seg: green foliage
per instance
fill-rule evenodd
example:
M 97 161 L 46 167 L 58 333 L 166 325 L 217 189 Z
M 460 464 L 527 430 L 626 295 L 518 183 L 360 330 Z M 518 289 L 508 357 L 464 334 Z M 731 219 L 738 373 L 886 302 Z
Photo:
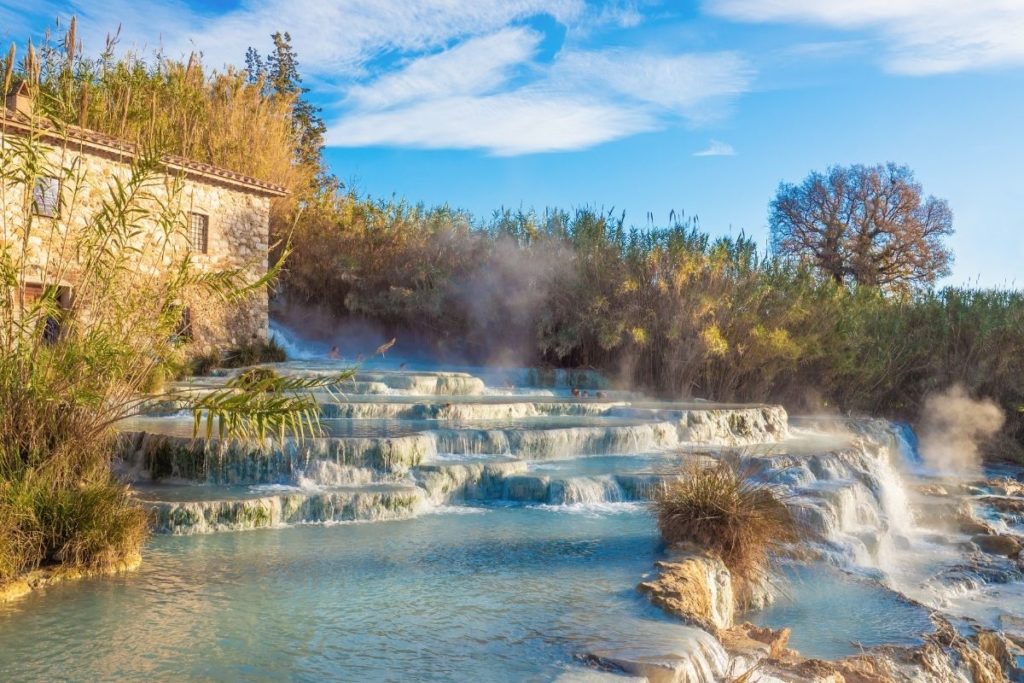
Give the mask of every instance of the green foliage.
M 301 85 L 302 81 L 298 68 L 298 59 L 292 44 L 290 33 L 275 32 L 271 37 L 275 50 L 264 58 L 251 46 L 246 52 L 246 72 L 249 83 L 262 85 L 267 96 L 288 98 L 292 103 L 292 125 L 296 138 L 295 155 L 298 165 L 316 169 L 320 164 L 326 126 L 319 114 L 320 110 L 303 97 L 309 90 Z
M 283 442 L 286 437 L 303 438 L 319 434 L 319 403 L 313 392 L 318 390 L 330 393 L 333 388 L 354 378 L 355 370 L 347 370 L 333 375 L 309 377 L 297 375 L 281 377 L 272 372 L 244 373 L 228 381 L 225 388 L 208 393 L 194 399 L 194 431 L 209 440 L 215 435 L 220 439 L 233 438 L 261 443 L 271 437 Z
M 203 376 L 208 375 L 218 368 L 240 368 L 265 363 L 279 363 L 288 359 L 284 349 L 276 339 L 272 337 L 268 340 L 257 339 L 225 351 L 214 350 L 207 353 L 194 356 L 190 359 L 189 366 L 190 373 L 195 376 Z
M 271 368 L 267 367 L 252 367 L 240 373 L 234 381 L 235 385 L 243 389 L 251 390 L 255 387 L 261 386 L 263 383 L 272 382 L 280 378 L 278 373 Z M 267 390 L 273 390 L 273 383 Z
M 221 367 L 232 368 L 244 367 L 261 363 L 285 362 L 287 353 L 276 339 L 272 337 L 268 340 L 254 340 L 225 352 L 221 363 Z

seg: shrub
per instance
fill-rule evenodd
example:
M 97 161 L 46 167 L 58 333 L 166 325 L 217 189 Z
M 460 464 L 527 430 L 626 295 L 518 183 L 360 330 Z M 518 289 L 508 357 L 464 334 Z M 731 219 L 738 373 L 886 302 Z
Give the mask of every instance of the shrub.
M 254 340 L 229 350 L 224 353 L 219 367 L 232 368 L 244 367 L 263 363 L 284 362 L 287 358 L 286 353 L 276 338 L 272 337 L 268 340 Z
M 192 358 L 189 364 L 189 373 L 195 376 L 204 376 L 208 375 L 215 369 L 221 367 L 222 361 L 220 353 L 215 350 L 209 353 L 197 355 Z
M 766 578 L 773 558 L 788 545 L 800 540 L 799 527 L 787 506 L 774 489 L 747 479 L 734 462 L 722 460 L 712 465 L 687 467 L 679 479 L 666 485 L 654 500 L 658 526 L 663 539 L 669 546 L 690 544 L 719 557 L 729 569 L 742 595 L 745 586 L 750 587 Z

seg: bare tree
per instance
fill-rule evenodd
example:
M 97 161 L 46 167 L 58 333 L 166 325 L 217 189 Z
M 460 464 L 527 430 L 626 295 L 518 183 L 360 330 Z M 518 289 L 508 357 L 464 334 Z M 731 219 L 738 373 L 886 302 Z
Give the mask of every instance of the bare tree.
M 799 185 L 782 183 L 770 206 L 770 225 L 773 243 L 778 253 L 808 260 L 824 273 L 839 283 L 875 286 L 890 290 L 905 290 L 916 286 L 933 284 L 938 278 L 949 274 L 953 256 L 942 241 L 953 232 L 951 210 L 945 200 L 925 195 L 909 167 L 890 164 L 870 166 L 831 167 L 823 174 L 814 171 Z

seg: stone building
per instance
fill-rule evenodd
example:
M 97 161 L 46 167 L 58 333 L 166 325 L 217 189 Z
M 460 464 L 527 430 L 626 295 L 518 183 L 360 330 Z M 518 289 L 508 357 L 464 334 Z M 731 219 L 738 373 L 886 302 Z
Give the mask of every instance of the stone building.
M 270 201 L 288 194 L 284 188 L 222 168 L 167 154 L 161 158 L 165 170 L 167 193 L 173 193 L 187 224 L 187 247 L 197 268 L 208 271 L 242 268 L 253 281 L 264 275 L 268 267 Z M 141 151 L 132 143 L 82 128 L 72 127 L 59 133 L 47 124 L 32 123 L 32 102 L 23 88 L 7 96 L 0 114 L 0 150 L 15 136 L 25 137 L 34 131 L 48 147 L 54 169 L 74 168 L 82 187 L 75 187 L 74 211 L 83 215 L 61 215 L 71 188 L 65 187 L 67 180 L 60 177 L 39 177 L 33 190 L 32 209 L 36 217 L 59 217 L 62 222 L 82 221 L 98 209 L 114 178 L 126 179 Z M 209 300 L 182 302 L 183 321 L 187 324 L 192 353 L 204 353 L 268 337 L 268 297 L 266 291 L 228 305 Z M 36 236 L 29 247 L 37 252 L 33 259 L 44 263 L 50 245 Z M 26 297 L 42 295 L 44 276 L 33 282 L 28 277 L 24 283 Z M 74 297 L 75 281 L 60 282 L 60 299 Z M 3 220 L 10 225 L 19 219 L 10 213 L 24 209 L 5 205 Z

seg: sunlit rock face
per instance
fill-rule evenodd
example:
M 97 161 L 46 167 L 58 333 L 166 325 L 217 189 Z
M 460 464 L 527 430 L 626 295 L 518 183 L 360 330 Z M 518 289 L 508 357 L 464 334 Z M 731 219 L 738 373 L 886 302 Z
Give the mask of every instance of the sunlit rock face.
M 731 574 L 719 558 L 694 552 L 680 554 L 667 561 L 661 561 L 656 564 L 658 575 L 654 580 L 641 583 L 638 587 L 641 592 L 649 596 L 653 603 L 689 622 L 715 633 L 733 626 L 736 603 L 733 592 Z

